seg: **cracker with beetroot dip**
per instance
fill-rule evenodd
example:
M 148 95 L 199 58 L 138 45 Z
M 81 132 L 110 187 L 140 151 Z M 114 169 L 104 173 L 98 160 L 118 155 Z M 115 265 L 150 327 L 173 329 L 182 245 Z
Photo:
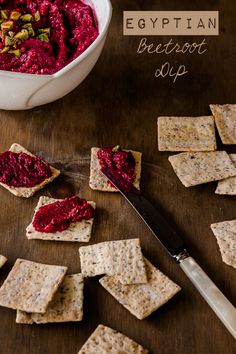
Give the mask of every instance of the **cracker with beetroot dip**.
M 41 196 L 35 209 L 34 218 L 26 230 L 26 235 L 28 239 L 33 239 L 55 241 L 84 242 L 89 242 L 91 236 L 94 219 L 94 211 L 97 205 L 92 201 L 88 202 L 76 196 L 64 200 L 51 198 L 45 196 Z M 82 210 L 77 202 L 77 198 L 79 203 L 83 203 L 83 208 Z M 37 224 L 40 224 L 43 223 L 43 228 L 41 227 L 37 228 Z M 71 212 L 75 213 L 73 215 L 74 220 L 71 220 Z M 43 211 L 41 208 L 45 206 L 49 206 Z M 80 216 L 81 209 L 84 215 Z M 37 214 L 41 211 L 41 215 Z M 82 217 L 81 220 L 77 217 Z M 46 219 L 44 222 L 44 216 Z M 69 214 L 70 218 L 68 219 Z
M 5 256 L 1 255 L 0 256 L 0 268 L 2 268 L 7 261 L 7 258 Z
M 79 250 L 82 274 L 86 277 L 91 277 L 104 274 L 115 276 L 119 279 L 122 284 L 132 284 L 147 283 L 147 278 L 146 269 L 140 245 L 140 239 L 127 239 L 129 240 L 107 241 L 92 245 L 80 247 Z
M 43 264 L 22 259 L 17 259 L 6 279 L 0 289 L 0 306 L 11 308 L 28 312 L 45 313 L 49 304 L 60 285 L 64 277 L 68 267 Z
M 1 185 L 17 197 L 21 197 L 28 198 L 34 195 L 37 191 L 41 189 L 46 185 L 54 180 L 60 173 L 60 171 L 51 166 L 42 160 L 41 158 L 34 155 L 19 144 L 14 143 L 9 150 L 5 152 L 0 154 L 0 185 Z
M 117 192 L 117 190 L 102 172 L 102 164 L 101 157 L 99 160 L 99 153 L 104 152 L 103 156 L 107 157 L 106 153 L 108 149 L 110 149 L 110 153 L 108 157 L 111 160 L 109 161 L 113 167 L 114 172 L 118 176 L 114 176 L 120 180 L 120 182 L 124 181 L 125 184 L 129 183 L 131 185 L 127 188 L 134 188 L 140 191 L 141 167 L 141 161 L 142 155 L 140 152 L 131 150 L 123 150 L 118 146 L 113 147 L 103 148 L 92 147 L 91 151 L 91 157 L 90 174 L 89 185 L 91 189 L 96 190 L 107 192 Z M 122 176 L 123 172 L 125 174 Z
M 53 323 L 70 322 L 74 322 L 81 321 L 83 317 L 83 286 L 84 288 L 83 276 L 80 274 L 74 274 L 72 275 L 66 275 L 63 280 L 58 290 L 54 296 L 47 309 L 45 313 L 42 314 L 38 313 L 29 313 L 17 310 L 16 323 L 27 324 L 31 324 L 35 323 L 38 324 Z
M 148 283 L 144 284 L 136 284 L 124 285 L 114 276 L 104 276 L 99 281 L 102 286 L 122 305 L 132 314 L 140 320 L 144 319 L 171 299 L 176 294 L 182 289 L 147 260 L 144 258 L 146 267 Z
M 142 346 L 123 334 L 109 327 L 100 324 L 92 334 L 77 354 L 148 354 L 148 350 L 143 347 Z

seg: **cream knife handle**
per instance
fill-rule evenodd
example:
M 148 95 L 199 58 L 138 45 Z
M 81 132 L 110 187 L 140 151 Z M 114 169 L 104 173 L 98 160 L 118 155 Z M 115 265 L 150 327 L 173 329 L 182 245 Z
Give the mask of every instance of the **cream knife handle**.
M 205 300 L 215 313 L 236 340 L 236 309 L 223 294 L 216 286 L 212 281 L 192 257 L 187 257 L 187 258 L 180 260 L 179 264 L 181 268 L 197 289 Z

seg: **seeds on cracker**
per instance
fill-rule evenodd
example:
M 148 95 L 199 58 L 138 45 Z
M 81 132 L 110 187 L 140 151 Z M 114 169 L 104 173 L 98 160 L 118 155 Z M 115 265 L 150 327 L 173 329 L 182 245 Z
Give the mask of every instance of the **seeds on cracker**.
M 92 334 L 77 354 L 148 354 L 148 351 L 139 344 L 135 342 L 131 339 L 123 334 L 118 332 L 113 329 L 100 324 Z
M 7 258 L 5 256 L 1 255 L 0 256 L 0 267 L 1 269 L 6 262 L 7 262 Z
M 41 207 L 52 204 L 59 201 L 59 202 L 63 200 L 59 199 L 50 198 L 45 196 L 41 196 L 35 209 L 35 213 L 32 221 L 26 230 L 26 235 L 28 239 L 36 239 L 45 240 L 60 241 L 83 242 L 89 242 L 91 237 L 92 229 L 94 218 L 84 219 L 77 221 L 71 222 L 66 229 L 61 231 L 51 232 L 43 232 L 35 230 L 34 224 L 35 216 Z M 95 209 L 96 206 L 94 202 L 87 202 Z M 52 219 L 50 223 L 54 221 Z
M 216 194 L 229 195 L 236 195 L 236 177 L 231 177 L 226 179 L 225 179 L 218 182 L 217 188 L 215 192 Z M 236 165 L 236 154 L 229 154 L 230 157 L 234 164 L 235 167 Z
M 28 198 L 32 196 L 35 192 L 39 190 L 52 181 L 60 174 L 60 171 L 47 164 L 41 159 L 40 159 L 18 144 L 14 143 L 7 152 L 0 154 L 2 157 L 2 164 L 0 164 L 0 174 L 1 180 L 0 184 L 9 191 L 16 196 Z M 26 156 L 35 158 L 34 163 L 27 161 L 23 161 Z M 44 168 L 46 172 L 47 178 L 40 168 Z M 15 160 L 15 165 L 12 161 L 8 161 L 9 158 Z M 16 154 L 13 156 L 8 156 L 10 153 Z M 21 186 L 23 182 L 24 186 Z M 25 184 L 26 179 L 27 183 Z
M 40 324 L 49 323 L 66 322 L 81 321 L 83 317 L 83 278 L 82 274 L 75 274 L 73 275 L 66 275 L 63 280 L 60 286 L 49 305 L 45 313 L 41 314 L 37 313 L 29 313 L 18 310 L 17 311 L 16 323 L 31 324 L 35 323 Z
M 211 103 L 210 108 L 215 119 L 216 125 L 223 144 L 236 144 L 236 104 L 226 104 L 224 105 L 212 104 Z
M 231 220 L 233 221 L 227 221 L 211 224 L 211 228 L 217 240 L 218 245 L 221 253 L 222 259 L 226 264 L 231 266 L 235 268 L 236 270 L 236 220 Z
M 163 116 L 158 118 L 158 143 L 159 151 L 212 151 L 216 150 L 215 126 L 214 122 L 214 118 L 212 116 L 190 117 L 175 117 Z
M 16 309 L 28 312 L 45 313 L 48 306 L 64 277 L 67 270 L 67 267 L 51 265 L 47 265 L 26 260 L 21 259 L 17 259 L 7 278 L 0 289 L 0 306 Z
M 96 190 L 110 192 L 117 192 L 117 189 L 112 186 L 112 185 L 104 175 L 101 171 L 101 168 L 99 160 L 97 154 L 100 149 L 95 147 L 94 146 L 91 150 L 91 157 L 90 174 L 89 185 L 91 189 Z M 142 154 L 139 152 L 130 150 L 135 160 L 135 179 L 133 185 L 135 188 L 140 189 L 141 169 L 141 158 Z M 126 151 L 128 150 L 123 150 Z
M 141 320 L 148 316 L 172 298 L 175 294 L 181 290 L 181 288 L 155 267 L 146 259 L 145 260 L 148 282 L 145 284 L 136 284 L 124 285 L 114 276 L 105 276 L 99 280 L 100 284 L 122 305 L 132 314 Z
M 141 250 L 139 239 L 132 239 L 128 240 L 109 241 L 87 246 L 80 247 L 79 251 L 80 255 L 81 266 L 82 274 L 86 277 L 92 277 L 98 275 L 105 274 L 115 276 L 119 279 L 122 284 L 130 284 L 145 283 L 147 282 L 147 278 L 145 265 Z
M 229 177 L 236 176 L 236 169 L 233 163 L 228 154 L 224 151 L 216 151 L 212 152 L 190 152 L 182 153 L 169 157 L 169 160 L 174 170 L 178 177 L 185 187 L 188 187 L 206 183 L 213 181 L 221 180 Z

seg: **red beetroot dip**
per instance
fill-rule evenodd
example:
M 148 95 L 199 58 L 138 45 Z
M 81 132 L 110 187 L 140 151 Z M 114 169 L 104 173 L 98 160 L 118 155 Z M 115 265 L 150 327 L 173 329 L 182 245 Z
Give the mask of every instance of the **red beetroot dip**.
M 132 153 L 127 151 L 123 151 L 120 147 L 106 147 L 98 150 L 97 155 L 100 163 L 101 171 L 108 173 L 120 189 L 125 192 L 134 192 L 139 193 L 138 189 L 134 187 L 134 182 L 136 177 L 135 172 L 135 166 L 136 164 L 135 159 Z
M 18 43 L 17 47 L 20 51 L 22 55 L 18 56 L 7 52 L 0 54 L 0 69 L 10 71 L 34 74 L 52 74 L 61 69 L 76 58 L 90 46 L 98 36 L 98 32 L 97 23 L 92 8 L 79 0 L 0 0 L 0 10 L 17 11 L 23 14 L 31 14 L 33 17 L 39 10 L 40 16 L 40 21 L 31 20 L 31 22 L 35 35 Z M 43 28 L 50 28 L 50 34 L 48 42 L 37 39 L 37 31 Z M 14 27 L 13 31 L 18 32 L 21 28 L 21 20 L 14 22 Z M 0 52 L 4 47 L 4 43 L 0 41 Z
M 94 208 L 84 199 L 77 197 L 79 196 L 74 196 L 61 201 L 57 201 L 53 203 L 43 206 L 38 210 L 34 216 L 33 225 L 36 231 L 46 233 L 52 233 L 61 232 L 67 229 L 71 223 L 85 219 L 86 221 L 94 216 Z
M 22 152 L 20 153 L 14 153 L 10 151 L 5 152 L 0 154 L 0 182 L 12 187 L 33 187 L 41 183 L 47 178 L 51 177 L 52 173 L 50 166 L 39 157 L 35 156 L 31 156 Z

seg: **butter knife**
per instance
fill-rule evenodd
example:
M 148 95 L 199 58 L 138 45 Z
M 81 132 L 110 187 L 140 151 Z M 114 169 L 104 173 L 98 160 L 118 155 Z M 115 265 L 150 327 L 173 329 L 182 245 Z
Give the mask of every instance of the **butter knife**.
M 190 256 L 181 238 L 177 233 L 169 224 L 157 209 L 144 197 L 134 189 L 132 192 L 124 190 L 120 184 L 112 175 L 109 171 L 109 169 L 104 169 L 102 172 L 133 207 L 154 235 L 170 255 L 177 263 L 198 291 L 235 339 L 236 339 L 236 309 L 213 282 L 198 264 L 193 257 Z

